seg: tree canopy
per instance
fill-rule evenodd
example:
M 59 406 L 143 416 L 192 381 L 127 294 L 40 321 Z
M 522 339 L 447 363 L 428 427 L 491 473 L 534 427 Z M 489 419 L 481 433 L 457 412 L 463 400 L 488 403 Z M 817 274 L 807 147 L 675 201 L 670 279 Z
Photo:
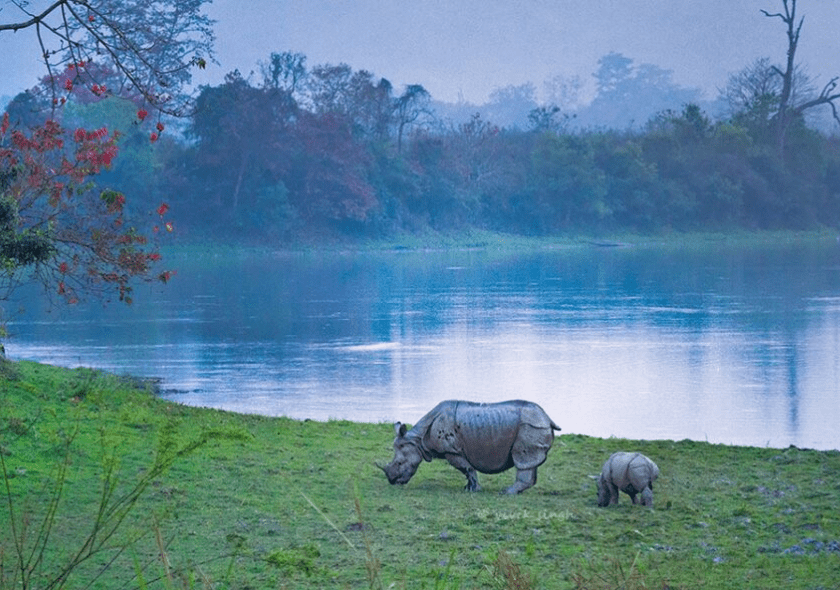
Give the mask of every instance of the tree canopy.
M 802 113 L 823 104 L 833 108 L 833 90 L 818 91 L 793 69 L 787 112 L 783 141 L 778 136 L 787 68 L 759 57 L 731 78 L 719 97 L 730 107 L 726 113 L 711 113 L 696 91 L 675 85 L 670 71 L 614 53 L 604 55 L 595 74 L 598 94 L 586 105 L 578 98 L 579 81 L 552 79 L 544 102 L 531 84 L 497 89 L 486 106 L 460 105 L 467 110 L 442 109 L 420 84 L 395 85 L 369 71 L 344 64 L 309 64 L 304 54 L 288 51 L 271 53 L 254 74 L 229 73 L 221 84 L 200 87 L 180 138 L 170 131 L 143 93 L 112 94 L 101 89 L 118 87 L 119 65 L 103 62 L 84 63 L 83 70 L 95 72 L 98 87 L 74 82 L 76 64 L 68 64 L 59 76 L 45 76 L 39 91 L 18 95 L 8 110 L 12 126 L 37 108 L 50 110 L 50 87 L 70 85 L 59 120 L 69 128 L 96 129 L 95 120 L 115 121 L 98 141 L 129 155 L 97 170 L 96 199 L 110 186 L 119 187 L 126 198 L 123 218 L 137 212 L 159 228 L 166 227 L 157 214 L 163 202 L 178 212 L 179 237 L 189 239 L 262 241 L 274 244 L 335 237 L 367 238 L 430 229 L 445 231 L 476 227 L 530 234 L 585 232 L 810 228 L 840 225 L 840 160 L 836 137 L 809 127 Z M 29 231 L 25 243 L 60 265 L 49 245 L 54 238 Z M 797 44 L 802 21 L 795 16 L 795 2 L 779 0 L 787 12 L 766 15 L 792 23 Z M 28 260 L 12 248 L 7 251 L 12 267 Z M 656 109 L 652 114 L 627 107 L 643 103 Z M 19 174 L 5 177 L 7 188 L 24 177 Z M 23 209 L 19 205 L 2 214 L 8 217 Z M 141 250 L 146 244 L 131 240 L 132 247 Z
M 732 95 L 732 113 L 716 119 L 695 102 L 680 102 L 676 93 L 671 106 L 631 128 L 581 127 L 573 116 L 556 105 L 537 103 L 533 90 L 498 92 L 487 113 L 512 96 L 527 97 L 527 126 L 499 124 L 477 111 L 462 120 L 441 118 L 420 85 L 395 88 L 387 81 L 343 64 L 305 67 L 305 55 L 276 53 L 261 78 L 252 81 L 235 72 L 222 85 L 202 88 L 189 130 L 190 144 L 181 151 L 177 178 L 167 177 L 167 183 L 181 187 L 187 231 L 200 235 L 281 243 L 287 240 L 317 240 L 327 236 L 372 237 L 428 228 L 444 231 L 476 227 L 531 234 L 567 232 L 646 231 L 753 228 L 807 228 L 840 222 L 840 160 L 835 150 L 837 140 L 799 123 L 789 128 L 788 150 L 777 152 L 771 112 L 762 113 L 764 93 L 773 93 L 778 85 L 759 85 L 739 96 Z M 626 82 L 636 75 L 631 61 L 609 55 L 623 70 L 605 82 L 602 101 L 606 106 L 610 96 L 649 95 L 639 86 Z M 670 77 L 650 67 L 641 69 L 667 90 Z M 294 76 L 286 76 L 280 64 L 293 64 Z M 754 71 L 767 73 L 763 60 L 755 65 Z

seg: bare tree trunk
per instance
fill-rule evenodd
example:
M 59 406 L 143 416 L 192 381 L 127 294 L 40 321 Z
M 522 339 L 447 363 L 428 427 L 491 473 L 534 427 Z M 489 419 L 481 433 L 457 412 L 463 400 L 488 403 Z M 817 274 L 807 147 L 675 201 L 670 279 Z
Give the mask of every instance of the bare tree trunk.
M 248 157 L 243 153 L 232 197 L 231 213 L 236 214 L 238 207 L 240 190 L 242 185 L 248 161 Z
M 760 10 L 765 16 L 773 18 L 780 18 L 787 28 L 786 32 L 788 40 L 787 58 L 784 71 L 776 66 L 771 67 L 782 79 L 782 89 L 779 98 L 779 106 L 773 122 L 780 155 L 784 153 L 786 135 L 791 123 L 802 116 L 806 110 L 816 106 L 826 104 L 831 107 L 834 119 L 840 124 L 840 119 L 835 103 L 840 97 L 840 92 L 836 92 L 839 77 L 832 78 L 823 88 L 819 95 L 799 104 L 795 104 L 796 94 L 796 62 L 795 57 L 804 20 L 802 16 L 797 22 L 796 11 L 797 0 L 782 0 L 783 11 L 774 13 L 764 10 Z
M 796 18 L 796 0 L 782 0 L 783 12 L 771 13 L 765 10 L 760 11 L 766 16 L 780 18 L 785 24 L 787 28 L 788 47 L 786 65 L 784 71 L 776 66 L 772 66 L 773 70 L 782 78 L 782 89 L 779 99 L 778 110 L 774 118 L 775 132 L 780 154 L 783 153 L 786 133 L 792 115 L 791 108 L 791 99 L 793 95 L 793 89 L 796 51 L 804 18 L 800 18 L 797 25 Z

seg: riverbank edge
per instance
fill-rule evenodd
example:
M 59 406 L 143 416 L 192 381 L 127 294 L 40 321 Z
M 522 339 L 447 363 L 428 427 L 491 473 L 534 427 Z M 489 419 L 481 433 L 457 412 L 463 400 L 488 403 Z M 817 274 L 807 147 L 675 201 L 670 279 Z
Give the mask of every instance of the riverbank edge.
M 51 537 L 56 548 L 72 548 L 96 504 L 104 456 L 114 456 L 129 485 L 166 445 L 183 448 L 204 435 L 208 442 L 182 457 L 149 488 L 134 517 L 124 525 L 132 535 L 145 532 L 136 551 L 155 576 L 165 567 L 233 585 L 312 587 L 428 587 L 443 588 L 504 587 L 504 567 L 519 569 L 527 588 L 601 588 L 596 581 L 622 574 L 628 588 L 654 587 L 781 588 L 802 585 L 833 587 L 840 567 L 840 519 L 835 512 L 840 499 L 840 452 L 727 446 L 701 442 L 604 439 L 560 432 L 535 487 L 518 497 L 499 496 L 514 474 L 479 477 L 485 491 L 473 495 L 462 491 L 463 477 L 442 461 L 422 465 L 408 486 L 389 486 L 372 462 L 389 460 L 393 425 L 264 417 L 184 406 L 157 398 L 146 382 L 87 369 L 67 369 L 26 361 L 4 361 L 0 378 L 0 445 L 13 498 L 36 500 L 55 471 L 57 439 L 77 428 L 69 459 L 73 469 L 64 491 L 62 519 Z M 631 505 L 624 494 L 618 506 L 602 510 L 595 505 L 594 480 L 604 459 L 614 450 L 638 450 L 655 459 L 662 473 L 655 486 L 655 511 Z M 165 564 L 153 558 L 162 552 L 152 540 L 156 535 L 167 539 Z M 105 576 L 134 571 L 130 563 L 121 566 Z M 0 528 L 8 524 L 6 512 L 0 515 Z
M 356 424 L 360 426 L 391 426 L 391 422 L 366 422 L 337 418 L 330 418 L 323 420 L 282 416 L 269 416 L 201 406 L 185 405 L 173 400 L 161 396 L 162 377 L 144 377 L 128 374 L 118 374 L 94 367 L 67 367 L 26 359 L 10 358 L 0 354 L 0 388 L 25 379 L 27 371 L 20 372 L 20 367 L 37 367 L 40 371 L 55 372 L 51 385 L 57 390 L 53 393 L 62 401 L 67 401 L 68 392 L 78 389 L 84 389 L 83 380 L 91 382 L 101 379 L 123 395 L 146 397 L 150 396 L 157 403 L 191 409 L 199 412 L 227 414 L 244 418 L 253 417 L 269 420 L 286 420 L 294 422 L 335 423 Z M 669 439 L 635 439 L 640 442 L 687 442 L 739 449 L 768 449 L 777 450 L 792 449 L 822 453 L 837 453 L 840 457 L 840 449 L 819 449 L 789 445 L 785 447 L 729 444 L 687 439 L 676 441 Z M 582 434 L 576 435 L 597 440 L 632 440 L 612 436 L 607 438 Z M 8 397 L 5 405 L 10 405 Z M 0 410 L 5 406 L 0 404 Z
M 549 236 L 529 236 L 477 229 L 455 232 L 426 231 L 421 233 L 404 233 L 379 239 L 334 236 L 318 240 L 271 244 L 267 243 L 254 244 L 246 240 L 239 242 L 196 239 L 176 239 L 164 249 L 178 253 L 201 253 L 209 251 L 268 251 L 298 253 L 409 252 L 458 250 L 481 250 L 501 252 L 515 252 L 583 248 L 629 248 L 700 249 L 724 246 L 757 246 L 817 243 L 840 243 L 840 231 L 824 227 L 817 230 L 768 230 L 720 232 L 668 232 L 653 234 L 621 233 L 611 234 L 568 234 Z

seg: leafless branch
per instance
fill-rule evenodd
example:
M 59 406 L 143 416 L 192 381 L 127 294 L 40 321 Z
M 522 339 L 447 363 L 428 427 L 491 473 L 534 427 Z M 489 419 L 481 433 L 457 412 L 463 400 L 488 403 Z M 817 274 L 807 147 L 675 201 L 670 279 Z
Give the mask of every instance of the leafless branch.
M 0 23 L 0 32 L 9 30 L 14 32 L 34 26 L 44 22 L 44 20 L 58 8 L 67 3 L 68 0 L 58 0 L 38 15 L 34 15 L 27 21 L 16 23 L 8 23 L 6 24 Z

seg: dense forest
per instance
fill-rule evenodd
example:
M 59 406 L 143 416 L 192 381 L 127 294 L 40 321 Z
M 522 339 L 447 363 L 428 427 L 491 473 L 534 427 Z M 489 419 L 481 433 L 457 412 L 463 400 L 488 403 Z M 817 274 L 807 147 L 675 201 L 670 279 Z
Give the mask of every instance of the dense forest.
M 840 225 L 840 140 L 836 133 L 816 129 L 801 112 L 787 119 L 782 131 L 776 123 L 783 90 L 780 78 L 766 60 L 758 60 L 733 77 L 712 108 L 699 102 L 699 92 L 674 86 L 667 71 L 611 53 L 600 60 L 595 98 L 583 106 L 568 98 L 570 86 L 555 82 L 555 101 L 539 104 L 532 86 L 501 88 L 487 105 L 441 105 L 420 84 L 396 88 L 387 80 L 343 64 L 308 66 L 304 55 L 289 52 L 272 54 L 252 75 L 231 72 L 220 85 L 200 87 L 192 115 L 183 119 L 161 119 L 151 133 L 140 98 L 107 91 L 108 66 L 95 64 L 100 93 L 80 85 L 59 112 L 64 127 L 120 129 L 119 156 L 97 182 L 123 191 L 133 215 L 144 215 L 165 201 L 181 238 L 284 242 L 339 237 L 387 237 L 401 232 L 444 231 L 478 228 L 532 235 L 565 233 L 656 232 L 667 230 L 800 229 Z M 49 108 L 47 93 L 35 89 L 16 96 L 6 108 L 14 125 L 42 125 Z M 646 104 L 649 114 L 633 109 Z

